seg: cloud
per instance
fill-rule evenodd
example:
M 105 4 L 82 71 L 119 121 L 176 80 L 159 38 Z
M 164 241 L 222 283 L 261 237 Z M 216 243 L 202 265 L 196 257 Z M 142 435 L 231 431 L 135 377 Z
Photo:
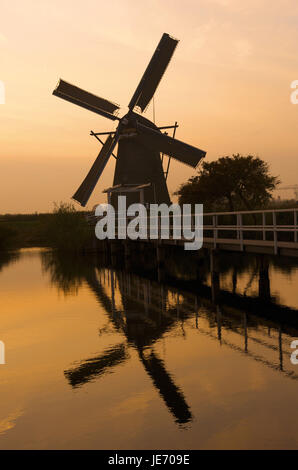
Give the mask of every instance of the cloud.
M 192 62 L 199 63 L 206 65 L 216 66 L 220 65 L 223 66 L 242 67 L 246 66 L 248 61 L 255 51 L 253 41 L 248 37 L 247 32 L 240 31 L 240 28 L 236 27 L 231 21 L 224 19 L 219 20 L 212 18 L 204 23 L 194 28 L 188 32 L 188 36 L 181 45 L 181 57 Z
M 243 59 L 251 55 L 252 53 L 253 48 L 251 42 L 245 39 L 239 39 L 241 40 L 236 40 L 234 44 L 235 52 L 236 56 L 237 56 L 241 59 Z
M 19 409 L 17 409 L 8 416 L 1 420 L 0 421 L 0 434 L 4 434 L 5 433 L 11 429 L 15 427 L 17 419 L 23 414 L 23 411 Z
M 0 32 L 0 44 L 3 44 L 7 42 L 7 37 L 5 35 Z

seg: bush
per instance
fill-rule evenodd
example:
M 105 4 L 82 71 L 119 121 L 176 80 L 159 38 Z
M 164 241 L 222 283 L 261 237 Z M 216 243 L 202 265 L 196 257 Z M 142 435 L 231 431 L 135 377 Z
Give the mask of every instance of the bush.
M 11 247 L 14 236 L 15 236 L 16 232 L 12 227 L 2 224 L 0 224 L 0 251 L 5 250 Z
M 46 226 L 46 232 L 45 236 L 48 241 L 49 245 L 58 250 L 71 251 L 85 251 L 90 244 L 92 239 L 92 229 L 88 224 L 85 215 L 85 213 L 77 211 L 72 204 L 61 202 L 58 206 L 55 202 L 55 206 L 53 212 L 49 217 Z

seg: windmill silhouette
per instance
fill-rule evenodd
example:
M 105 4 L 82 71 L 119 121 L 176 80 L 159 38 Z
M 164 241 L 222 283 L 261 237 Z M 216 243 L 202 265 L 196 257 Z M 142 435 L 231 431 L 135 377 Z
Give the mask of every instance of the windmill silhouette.
M 108 135 L 97 158 L 82 183 L 73 196 L 82 206 L 86 205 L 111 155 L 115 156 L 116 163 L 113 186 L 125 193 L 125 189 L 145 185 L 144 192 L 144 203 L 170 203 L 166 180 L 169 168 L 169 162 L 166 173 L 163 169 L 161 154 L 177 160 L 183 163 L 195 168 L 204 156 L 206 152 L 178 140 L 174 138 L 177 125 L 171 126 L 158 127 L 140 114 L 146 109 L 154 94 L 179 41 L 164 33 L 148 65 L 146 70 L 130 101 L 128 113 L 121 118 L 117 114 L 119 105 L 94 95 L 61 79 L 52 94 L 94 112 L 111 120 L 118 120 L 118 125 L 115 131 L 100 133 L 90 133 L 100 140 L 99 135 Z M 134 192 L 128 191 L 127 196 L 128 203 L 139 202 L 138 197 Z M 167 128 L 174 128 L 173 138 L 160 131 Z M 117 157 L 112 153 L 118 143 Z

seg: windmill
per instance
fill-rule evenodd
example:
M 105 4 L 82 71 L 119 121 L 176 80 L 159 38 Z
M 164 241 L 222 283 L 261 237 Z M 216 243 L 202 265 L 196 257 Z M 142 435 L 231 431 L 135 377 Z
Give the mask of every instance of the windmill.
M 164 173 L 162 162 L 160 154 L 164 154 L 192 167 L 196 167 L 206 152 L 178 140 L 174 138 L 177 125 L 173 126 L 165 126 L 160 128 L 140 114 L 147 108 L 152 98 L 176 48 L 179 41 L 164 33 L 128 105 L 129 112 L 121 118 L 117 116 L 119 105 L 94 95 L 61 79 L 52 94 L 94 112 L 111 120 L 118 120 L 118 126 L 114 131 L 102 133 L 90 133 L 100 140 L 99 135 L 104 135 L 108 136 L 90 170 L 80 186 L 72 197 L 83 206 L 86 205 L 109 159 L 112 155 L 116 158 L 116 162 L 112 193 L 114 188 L 119 192 L 127 193 L 127 203 L 139 202 L 137 194 L 130 190 L 144 186 L 144 203 L 171 203 L 166 182 L 168 170 Z M 174 135 L 171 137 L 160 131 L 174 126 Z M 113 152 L 118 143 L 117 157 Z

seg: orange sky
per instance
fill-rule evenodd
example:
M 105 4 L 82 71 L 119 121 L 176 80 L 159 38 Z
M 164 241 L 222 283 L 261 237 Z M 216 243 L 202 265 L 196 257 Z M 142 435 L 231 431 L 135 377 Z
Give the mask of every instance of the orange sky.
M 99 150 L 98 142 L 88 134 L 91 129 L 100 132 L 114 129 L 115 123 L 51 95 L 60 77 L 98 95 L 121 104 L 123 113 L 163 32 L 167 32 L 181 40 L 155 96 L 157 125 L 167 125 L 177 120 L 180 126 L 177 133 L 178 138 L 207 151 L 207 159 L 211 160 L 223 155 L 240 152 L 256 154 L 270 163 L 273 174 L 279 175 L 284 185 L 297 183 L 298 125 L 298 106 L 290 103 L 291 82 L 298 78 L 298 3 L 294 0 L 251 0 L 247 2 L 236 0 L 153 0 L 138 2 L 134 0 L 86 0 L 82 2 L 70 0 L 2 0 L 0 22 L 0 53 L 1 61 L 0 78 L 6 86 L 6 104 L 0 104 L 1 131 L 0 136 L 1 180 L 0 191 L 0 213 L 45 211 L 52 210 L 53 201 L 68 201 L 88 171 Z M 112 184 L 114 161 L 111 159 L 89 202 L 89 207 L 106 200 L 102 190 Z M 193 174 L 194 170 L 172 160 L 168 182 L 171 193 L 181 183 Z M 152 104 L 145 115 L 152 119 Z

